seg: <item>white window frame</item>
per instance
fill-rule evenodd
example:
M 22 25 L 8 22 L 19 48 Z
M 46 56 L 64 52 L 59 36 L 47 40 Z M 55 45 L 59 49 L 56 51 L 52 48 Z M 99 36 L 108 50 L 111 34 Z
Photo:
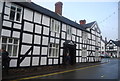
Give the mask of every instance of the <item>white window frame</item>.
M 67 33 L 68 35 L 72 36 L 72 27 L 68 25 L 66 25 Z
M 83 31 L 83 38 L 82 36 L 83 40 L 87 40 L 88 36 L 87 32 Z
M 9 15 L 9 19 L 12 21 L 21 22 L 22 16 L 22 14 L 23 8 L 17 5 L 13 4 L 11 4 L 10 11 L 11 14 L 11 9 L 13 11 L 11 8 L 12 6 L 15 7 L 15 12 L 14 10 L 15 13 L 14 20 L 10 19 L 10 15 L 12 14 Z M 15 19 L 17 18 L 17 13 L 21 14 L 20 15 L 20 20 Z M 21 12 L 17 11 L 18 8 L 21 9 Z
M 51 19 L 51 28 L 50 28 L 52 32 L 60 33 L 60 22 L 54 19 Z
M 12 48 L 11 54 L 8 52 L 10 57 L 14 57 L 18 57 L 19 43 L 19 39 L 18 38 L 14 38 L 6 37 L 2 36 L 4 37 L 1 37 L 1 48 L 2 50 L 2 45 L 5 45 L 6 47 L 6 49 L 4 50 L 8 51 L 8 44 L 9 45 L 13 46 L 12 47 L 11 50 Z M 17 52 L 15 56 L 14 56 L 13 51 L 14 50 L 13 47 L 16 46 L 17 46 Z M 5 38 L 7 39 L 6 43 L 4 43 L 3 44 L 2 39 Z M 17 44 L 14 44 L 14 40 L 16 39 L 17 40 Z M 12 39 L 12 42 L 10 44 L 9 39 Z
M 82 51 L 82 55 L 80 56 L 84 57 L 87 57 L 87 49 L 83 48 Z
M 53 58 L 58 58 L 59 56 L 59 44 L 55 43 L 51 43 L 49 45 L 49 52 L 48 57 Z M 51 48 L 50 45 L 51 44 Z M 51 51 L 50 52 L 50 50 L 51 50 Z

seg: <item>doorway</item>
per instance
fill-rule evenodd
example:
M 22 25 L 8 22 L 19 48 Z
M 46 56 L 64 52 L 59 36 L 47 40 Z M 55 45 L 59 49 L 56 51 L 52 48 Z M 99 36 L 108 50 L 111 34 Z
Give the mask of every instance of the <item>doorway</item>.
M 72 65 L 76 63 L 76 44 L 72 41 L 68 40 L 64 42 L 63 45 L 63 64 L 66 64 L 68 58 L 69 61 L 69 65 L 70 63 Z M 69 58 L 68 56 L 69 53 Z

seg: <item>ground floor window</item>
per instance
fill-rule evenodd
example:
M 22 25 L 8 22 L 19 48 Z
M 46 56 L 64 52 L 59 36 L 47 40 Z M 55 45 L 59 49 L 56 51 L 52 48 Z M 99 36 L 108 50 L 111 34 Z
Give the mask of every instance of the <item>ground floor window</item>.
M 54 58 L 55 57 L 56 59 L 59 55 L 59 44 L 51 43 L 49 45 L 49 57 L 53 57 Z
M 16 57 L 18 56 L 18 49 L 19 43 L 19 39 L 15 38 L 3 37 L 1 37 L 2 47 L 1 48 L 7 51 L 8 51 L 9 55 L 9 56 Z

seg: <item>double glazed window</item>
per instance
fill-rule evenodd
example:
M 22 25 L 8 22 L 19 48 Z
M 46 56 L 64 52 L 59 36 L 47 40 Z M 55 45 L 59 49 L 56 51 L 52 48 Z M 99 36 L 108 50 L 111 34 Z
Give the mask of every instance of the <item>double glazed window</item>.
M 22 8 L 18 6 L 14 5 L 11 5 L 10 11 L 10 15 L 9 19 L 15 21 L 21 21 L 22 12 Z
M 55 57 L 56 59 L 59 55 L 59 44 L 51 43 L 49 45 L 49 57 L 53 57 L 54 58 Z
M 4 37 L 0 38 L 2 39 L 2 49 L 5 49 L 7 52 L 8 50 L 9 56 L 15 56 L 15 58 L 18 54 L 18 45 L 19 47 L 18 43 L 19 45 L 19 40 L 15 38 L 11 38 Z
M 52 19 L 51 20 L 51 31 L 58 33 L 60 32 L 60 22 L 56 20 Z

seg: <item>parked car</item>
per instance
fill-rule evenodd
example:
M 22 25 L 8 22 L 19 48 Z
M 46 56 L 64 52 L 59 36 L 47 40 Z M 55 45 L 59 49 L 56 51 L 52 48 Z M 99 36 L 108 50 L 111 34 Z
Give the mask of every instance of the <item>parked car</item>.
M 111 58 L 109 55 L 105 54 L 101 54 L 101 57 L 104 58 Z

